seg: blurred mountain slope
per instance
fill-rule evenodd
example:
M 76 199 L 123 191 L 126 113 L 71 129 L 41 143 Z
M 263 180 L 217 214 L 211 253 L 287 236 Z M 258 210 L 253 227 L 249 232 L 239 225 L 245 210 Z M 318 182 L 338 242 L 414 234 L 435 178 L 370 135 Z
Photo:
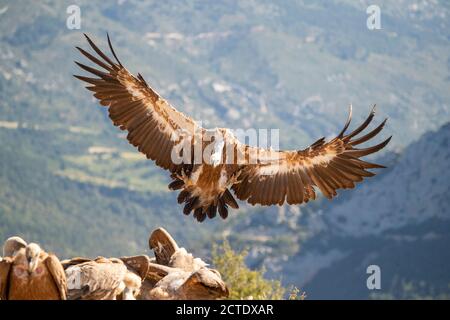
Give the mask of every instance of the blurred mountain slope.
M 64 1 L 43 1 L 30 3 L 19 1 L 2 5 L 8 9 L 0 17 L 0 40 L 1 44 L 0 81 L 2 92 L 10 98 L 2 103 L 2 117 L 6 120 L 30 121 L 45 125 L 51 122 L 100 128 L 110 132 L 116 132 L 79 82 L 70 75 L 79 72 L 72 61 L 82 59 L 74 49 L 75 45 L 88 46 L 80 32 L 86 32 L 104 47 L 106 30 L 110 33 L 118 54 L 132 72 L 142 72 L 150 83 L 176 106 L 208 126 L 281 128 L 281 146 L 296 147 L 307 144 L 321 135 L 331 135 L 341 128 L 349 103 L 355 105 L 355 121 L 360 120 L 372 104 L 378 103 L 381 116 L 390 116 L 390 130 L 396 137 L 393 146 L 405 146 L 428 130 L 437 128 L 449 119 L 449 81 L 448 6 L 430 1 L 417 2 L 417 6 L 411 6 L 409 2 L 381 3 L 382 30 L 369 31 L 366 26 L 365 3 L 356 5 L 350 1 L 326 1 L 309 4 L 288 1 L 276 4 L 266 1 L 233 1 L 225 3 L 194 1 L 184 3 L 124 1 L 116 2 L 80 2 L 82 30 L 69 30 L 65 27 L 66 7 L 71 3 Z M 427 3 L 423 10 L 419 3 Z
M 174 205 L 175 201 L 174 197 L 167 196 L 168 191 L 153 192 L 131 191 L 124 187 L 72 180 L 57 173 L 64 168 L 64 161 L 58 157 L 61 151 L 83 149 L 83 141 L 74 136 L 70 137 L 71 146 L 59 148 L 48 142 L 54 133 L 23 128 L 13 130 L 0 129 L 0 138 L 2 142 L 0 156 L 0 235 L 1 239 L 18 234 L 28 240 L 37 242 L 47 249 L 65 257 L 85 255 L 94 257 L 98 255 L 109 256 L 131 255 L 145 252 L 148 248 L 149 233 L 156 227 L 163 225 L 169 229 L 175 229 L 183 215 Z M 195 246 L 195 241 L 206 242 L 206 238 L 210 236 L 212 230 L 198 229 L 198 225 L 191 219 L 185 219 L 183 229 L 176 232 L 178 238 L 197 249 L 202 246 Z M 62 137 L 64 132 L 59 132 Z
M 410 145 L 397 159 L 392 169 L 370 183 L 361 186 L 359 192 L 355 192 L 323 207 L 324 214 L 317 218 L 321 221 L 321 230 L 304 242 L 299 254 L 286 263 L 283 274 L 287 275 L 286 282 L 295 281 L 315 298 L 365 299 L 371 297 L 391 297 L 408 299 L 418 297 L 436 297 L 450 294 L 450 255 L 447 248 L 450 237 L 450 197 L 450 133 L 450 122 L 435 132 L 427 133 L 418 141 Z M 380 266 L 382 277 L 382 290 L 369 291 L 366 286 L 366 268 L 372 264 Z
M 410 200 L 409 206 L 402 206 L 403 198 L 420 192 L 418 185 L 401 183 L 407 174 L 422 180 L 431 175 L 436 182 L 429 187 L 440 192 L 449 186 L 445 175 L 439 176 L 443 158 L 433 158 L 437 163 L 424 172 L 427 163 L 421 161 L 425 147 L 414 152 L 407 146 L 431 130 L 436 130 L 450 119 L 450 89 L 449 4 L 445 1 L 286 1 L 275 3 L 271 1 L 107 1 L 75 1 L 81 8 L 82 30 L 66 29 L 67 8 L 73 1 L 0 1 L 0 166 L 0 240 L 17 233 L 40 243 L 62 255 L 113 255 L 138 253 L 146 248 L 147 232 L 162 225 L 199 255 L 217 239 L 228 236 L 234 248 L 250 246 L 249 262 L 255 266 L 266 265 L 274 278 L 282 272 L 286 283 L 306 284 L 304 274 L 296 269 L 296 263 L 307 262 L 315 275 L 335 261 L 343 261 L 357 234 L 361 238 L 376 237 L 392 229 L 408 228 L 413 223 L 421 225 L 430 221 L 438 208 L 446 215 L 445 197 L 429 191 L 427 201 Z M 276 207 L 251 207 L 242 203 L 239 212 L 233 211 L 226 222 L 216 219 L 200 225 L 182 215 L 175 193 L 167 192 L 168 175 L 144 159 L 127 143 L 123 132 L 112 126 L 106 112 L 73 75 L 82 73 L 72 61 L 84 60 L 74 46 L 88 47 L 82 32 L 88 33 L 102 48 L 107 49 L 106 32 L 110 34 L 120 60 L 133 72 L 140 72 L 153 87 L 175 106 L 207 127 L 254 128 L 279 128 L 281 148 L 303 148 L 320 137 L 335 134 L 342 128 L 350 102 L 354 108 L 354 126 L 366 116 L 372 104 L 378 104 L 377 120 L 390 117 L 383 136 L 393 134 L 394 138 L 381 157 L 389 156 L 390 172 L 384 171 L 355 190 L 342 192 L 333 202 L 319 200 L 306 206 Z M 381 6 L 382 30 L 369 31 L 366 26 L 366 7 L 375 3 Z M 346 247 L 333 237 L 319 256 L 311 249 L 322 230 L 332 230 L 332 235 L 349 241 Z M 388 202 L 377 201 L 385 183 L 397 186 Z M 311 297 L 322 297 L 330 282 L 314 282 L 323 291 L 316 291 L 310 281 Z M 400 162 L 396 172 L 397 158 L 406 147 L 410 163 Z M 346 211 L 365 207 L 362 215 L 351 215 Z M 356 294 L 350 283 L 339 283 L 347 289 Z M 428 212 L 420 216 L 416 207 Z

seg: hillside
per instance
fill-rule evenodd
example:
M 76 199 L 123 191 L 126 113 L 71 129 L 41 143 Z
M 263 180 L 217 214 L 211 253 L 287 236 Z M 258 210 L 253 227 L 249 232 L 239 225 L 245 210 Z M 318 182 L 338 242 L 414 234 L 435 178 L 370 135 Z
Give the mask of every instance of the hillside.
M 148 247 L 147 242 L 149 234 L 155 227 L 162 225 L 175 226 L 182 215 L 173 204 L 175 200 L 165 192 L 152 192 L 130 191 L 126 188 L 106 186 L 71 180 L 58 174 L 65 166 L 63 161 L 59 158 L 61 152 L 67 151 L 82 150 L 83 142 L 71 136 L 71 146 L 58 148 L 53 145 L 51 140 L 52 134 L 44 131 L 35 131 L 27 129 L 9 130 L 0 129 L 0 138 L 2 142 L 0 157 L 0 222 L 0 235 L 3 240 L 16 233 L 27 239 L 37 241 L 49 250 L 54 251 L 64 257 L 79 255 L 95 256 L 100 255 L 125 255 L 141 253 Z M 204 239 L 206 230 L 197 230 L 197 225 L 187 218 L 183 229 L 191 241 Z M 187 238 L 180 232 L 176 232 L 183 239 Z
M 185 1 L 77 1 L 82 13 L 82 30 L 66 29 L 67 8 L 73 1 L 0 1 L 0 226 L 0 241 L 13 233 L 35 241 L 65 257 L 73 255 L 127 255 L 140 252 L 147 247 L 148 232 L 161 225 L 199 256 L 205 256 L 213 243 L 228 237 L 234 250 L 249 247 L 248 263 L 253 267 L 266 266 L 269 276 L 306 288 L 310 298 L 336 296 L 338 287 L 343 297 L 368 297 L 368 292 L 354 286 L 350 267 L 367 260 L 366 252 L 373 252 L 385 262 L 412 250 L 412 261 L 417 261 L 416 247 L 421 247 L 432 261 L 438 261 L 437 270 L 449 259 L 439 251 L 448 234 L 446 230 L 448 179 L 448 156 L 435 141 L 445 146 L 446 127 L 435 133 L 430 133 L 450 121 L 450 85 L 449 6 L 448 1 L 378 1 L 382 14 L 382 30 L 369 31 L 366 26 L 366 7 L 374 2 L 342 0 L 308 2 L 304 1 Z M 355 190 L 342 192 L 336 200 L 329 202 L 321 198 L 306 206 L 252 207 L 240 202 L 241 210 L 232 212 L 226 221 L 216 219 L 199 224 L 183 215 L 176 201 L 176 193 L 167 191 L 168 175 L 142 157 L 127 142 L 123 132 L 112 126 L 107 114 L 72 75 L 83 73 L 74 65 L 74 60 L 85 61 L 74 46 L 88 47 L 82 33 L 88 33 L 101 47 L 106 47 L 106 31 L 110 34 L 120 60 L 133 72 L 138 72 L 172 104 L 207 127 L 254 128 L 279 128 L 281 148 L 304 148 L 318 138 L 338 133 L 344 123 L 349 103 L 353 104 L 354 126 L 366 116 L 372 104 L 377 103 L 377 121 L 389 117 L 383 138 L 392 134 L 394 138 L 378 160 L 389 165 L 388 169 Z M 433 286 L 446 277 L 430 266 L 429 273 L 433 278 L 423 280 Z M 393 240 L 399 233 L 400 238 L 418 237 L 420 243 Z M 436 242 L 422 242 L 429 233 L 437 233 Z M 386 288 L 390 286 L 397 272 L 388 272 Z M 334 263 L 343 276 L 334 281 Z M 420 276 L 413 274 L 399 278 L 421 280 Z M 379 251 L 378 243 L 388 251 Z M 437 249 L 428 251 L 428 243 Z
M 25 122 L 47 126 L 71 125 L 98 129 L 109 135 L 117 133 L 81 84 L 70 75 L 80 72 L 72 61 L 82 59 L 73 46 L 87 46 L 81 32 L 85 32 L 105 46 L 105 33 L 109 32 L 121 58 L 132 72 L 141 72 L 148 81 L 173 104 L 207 126 L 226 126 L 234 128 L 281 128 L 281 145 L 290 147 L 309 144 L 320 136 L 333 134 L 341 128 L 350 102 L 355 106 L 355 121 L 361 120 L 368 112 L 371 105 L 378 103 L 380 117 L 389 116 L 391 133 L 396 137 L 391 147 L 403 147 L 430 129 L 436 129 L 450 118 L 449 97 L 448 3 L 421 0 L 417 7 L 409 5 L 409 1 L 384 2 L 380 4 L 382 9 L 382 30 L 371 31 L 366 28 L 366 4 L 349 1 L 326 1 L 309 4 L 288 1 L 278 4 L 267 1 L 232 1 L 225 4 L 194 1 L 175 5 L 169 2 L 142 2 L 136 1 L 104 2 L 79 1 L 83 22 L 81 30 L 70 30 L 65 27 L 67 1 L 41 1 L 31 3 L 16 1 L 3 4 L 4 13 L 0 16 L 0 89 L 7 100 L 2 102 L 1 120 Z
M 287 275 L 286 282 L 294 281 L 316 298 L 347 298 L 390 297 L 402 298 L 450 296 L 450 254 L 447 248 L 450 237 L 450 200 L 448 196 L 450 189 L 450 122 L 436 132 L 427 133 L 418 141 L 412 144 L 397 158 L 396 163 L 390 170 L 371 183 L 361 186 L 360 190 L 323 208 L 324 214 L 319 217 L 321 229 L 303 244 L 303 250 L 286 264 L 283 274 Z M 382 275 L 382 287 L 380 291 L 370 292 L 365 286 L 367 277 L 366 268 L 372 264 L 380 265 Z

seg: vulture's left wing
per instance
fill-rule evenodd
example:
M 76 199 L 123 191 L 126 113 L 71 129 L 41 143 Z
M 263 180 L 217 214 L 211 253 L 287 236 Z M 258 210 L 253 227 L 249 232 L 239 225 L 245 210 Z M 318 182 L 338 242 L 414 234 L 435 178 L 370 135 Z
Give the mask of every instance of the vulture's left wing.
M 300 204 L 316 198 L 315 187 L 319 188 L 323 195 L 329 199 L 337 195 L 336 189 L 354 188 L 355 183 L 362 181 L 366 177 L 370 177 L 375 174 L 366 170 L 373 168 L 385 168 L 380 165 L 367 162 L 359 158 L 377 152 L 388 144 L 390 138 L 374 146 L 360 149 L 354 147 L 369 140 L 378 134 L 384 126 L 386 120 L 373 130 L 361 137 L 357 137 L 369 124 L 374 116 L 374 108 L 364 123 L 352 132 L 345 135 L 351 119 L 351 109 L 346 125 L 339 135 L 327 143 L 323 137 L 306 149 L 295 151 L 276 151 L 245 146 L 238 146 L 246 152 L 256 154 L 258 161 L 253 164 L 245 164 L 236 184 L 232 188 L 240 200 L 246 200 L 251 204 L 271 205 L 276 204 L 282 205 L 285 201 L 289 204 Z
M 75 75 L 75 77 L 89 84 L 86 88 L 94 93 L 95 98 L 99 99 L 101 105 L 109 107 L 109 115 L 115 126 L 128 131 L 127 140 L 150 159 L 155 160 L 157 165 L 172 172 L 179 172 L 183 165 L 173 162 L 171 156 L 172 150 L 186 136 L 190 137 L 191 141 L 195 141 L 195 136 L 203 131 L 193 120 L 177 110 L 161 97 L 149 86 L 141 75 L 134 76 L 120 63 L 115 54 L 108 35 L 108 43 L 111 51 L 116 61 L 110 59 L 85 35 L 90 46 L 98 54 L 98 58 L 78 47 L 77 48 L 83 55 L 103 70 L 96 69 L 77 62 L 75 64 L 98 78 L 93 78 Z M 182 141 L 190 141 L 186 139 Z
M 45 263 L 58 289 L 60 296 L 61 300 L 66 300 L 67 298 L 67 285 L 65 272 L 61 263 L 58 258 L 54 255 L 53 254 L 49 254 L 45 261 Z

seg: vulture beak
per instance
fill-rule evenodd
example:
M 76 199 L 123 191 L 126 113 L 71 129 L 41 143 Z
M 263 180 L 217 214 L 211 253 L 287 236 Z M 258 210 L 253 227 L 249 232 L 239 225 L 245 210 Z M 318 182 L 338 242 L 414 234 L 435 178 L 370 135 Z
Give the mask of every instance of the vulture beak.
M 128 271 L 124 279 L 123 284 L 125 285 L 125 289 L 123 291 L 123 300 L 136 300 L 136 297 L 140 290 L 142 280 L 141 279 L 138 275 Z
M 38 265 L 38 261 L 37 257 L 33 257 L 31 258 L 27 258 L 28 262 L 28 272 L 29 274 L 33 273 L 36 269 Z
M 38 265 L 39 261 L 39 256 L 41 251 L 40 247 L 36 244 L 34 243 L 30 243 L 26 248 L 26 257 L 28 264 L 28 272 L 29 274 L 33 273 L 36 269 Z

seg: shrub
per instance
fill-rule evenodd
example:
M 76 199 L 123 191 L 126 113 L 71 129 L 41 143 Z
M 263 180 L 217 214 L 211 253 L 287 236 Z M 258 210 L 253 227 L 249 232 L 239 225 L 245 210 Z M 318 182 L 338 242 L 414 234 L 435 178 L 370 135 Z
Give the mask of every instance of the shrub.
M 221 274 L 223 279 L 227 284 L 230 290 L 229 299 L 250 299 L 261 300 L 265 299 L 274 300 L 278 300 L 283 299 L 286 289 L 282 286 L 280 281 L 276 280 L 268 280 L 264 278 L 265 269 L 251 270 L 246 266 L 245 261 L 248 251 L 236 252 L 232 249 L 228 241 L 225 239 L 222 245 L 214 244 L 212 250 L 212 262 L 215 267 Z

